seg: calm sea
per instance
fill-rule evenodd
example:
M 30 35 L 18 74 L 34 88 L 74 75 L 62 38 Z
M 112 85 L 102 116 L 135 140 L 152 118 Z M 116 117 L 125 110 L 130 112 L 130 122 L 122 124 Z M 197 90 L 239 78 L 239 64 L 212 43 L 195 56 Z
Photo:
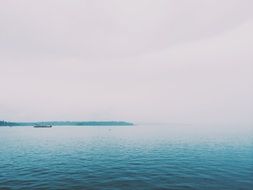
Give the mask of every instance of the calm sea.
M 26 127 L 0 127 L 0 189 L 82 189 L 86 190 L 99 189 L 115 190 L 120 189 L 140 190 L 161 189 L 227 190 L 253 190 L 253 128 L 243 128 L 239 126 L 232 127 L 176 126 L 171 125 L 163 126 L 154 126 L 139 125 L 126 127 L 56 127 L 45 129 Z

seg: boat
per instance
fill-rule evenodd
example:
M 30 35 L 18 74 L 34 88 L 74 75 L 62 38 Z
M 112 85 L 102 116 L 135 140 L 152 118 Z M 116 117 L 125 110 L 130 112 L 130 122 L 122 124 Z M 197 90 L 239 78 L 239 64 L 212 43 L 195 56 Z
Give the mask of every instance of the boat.
M 52 125 L 34 125 L 36 126 L 32 126 L 35 128 L 52 128 Z

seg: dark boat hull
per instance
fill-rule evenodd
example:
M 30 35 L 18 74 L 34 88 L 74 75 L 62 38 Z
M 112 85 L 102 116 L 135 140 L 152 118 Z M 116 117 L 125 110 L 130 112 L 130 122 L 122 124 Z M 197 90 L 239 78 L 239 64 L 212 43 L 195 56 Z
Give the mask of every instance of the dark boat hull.
M 52 126 L 51 125 L 45 126 L 47 125 L 43 126 L 45 125 L 37 125 L 39 126 L 34 126 L 34 128 L 52 128 Z

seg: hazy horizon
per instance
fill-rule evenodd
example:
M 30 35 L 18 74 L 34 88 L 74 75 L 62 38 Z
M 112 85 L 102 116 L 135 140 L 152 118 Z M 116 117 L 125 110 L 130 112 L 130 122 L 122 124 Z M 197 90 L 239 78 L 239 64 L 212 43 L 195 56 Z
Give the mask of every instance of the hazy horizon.
M 120 120 L 138 123 L 177 123 L 194 124 L 199 123 L 224 125 L 253 126 L 253 36 L 253 0 L 215 0 L 211 1 L 195 0 L 190 1 L 162 0 L 138 0 L 122 1 L 110 0 L 106 1 L 52 0 L 37 1 L 27 0 L 14 1 L 10 0 L 0 2 L 0 116 L 0 120 L 17 121 L 69 120 L 73 121 L 86 120 Z

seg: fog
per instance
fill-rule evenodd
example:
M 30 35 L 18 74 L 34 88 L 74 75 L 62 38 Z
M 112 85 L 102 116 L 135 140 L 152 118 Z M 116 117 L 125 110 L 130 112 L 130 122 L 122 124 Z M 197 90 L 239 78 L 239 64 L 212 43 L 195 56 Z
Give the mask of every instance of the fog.
M 125 120 L 139 123 L 143 122 L 232 125 L 240 126 L 253 124 L 253 11 L 253 0 L 191 0 L 134 0 L 122 1 L 110 0 L 104 1 L 100 0 L 49 0 L 39 1 L 25 0 L 13 1 L 0 1 L 0 120 L 21 121 L 50 120 Z

